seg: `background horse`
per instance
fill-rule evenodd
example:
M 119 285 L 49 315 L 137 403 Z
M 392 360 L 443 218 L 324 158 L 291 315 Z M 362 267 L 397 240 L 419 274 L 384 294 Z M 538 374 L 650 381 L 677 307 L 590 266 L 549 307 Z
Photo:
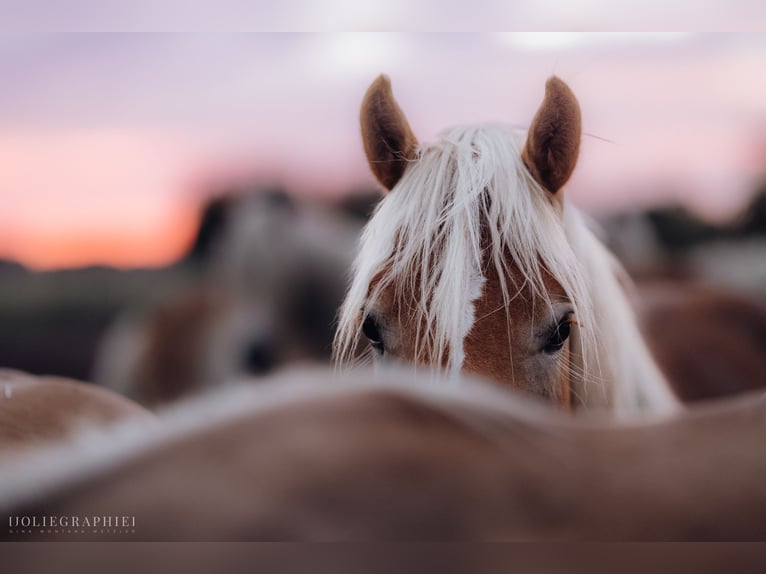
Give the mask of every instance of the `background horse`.
M 605 406 L 623 412 L 645 409 L 669 412 L 678 404 L 642 338 L 620 282 L 625 279 L 613 257 L 588 228 L 579 212 L 565 200 L 562 188 L 573 172 L 579 152 L 581 129 L 579 104 L 567 85 L 556 77 L 547 80 L 545 98 L 526 135 L 499 125 L 459 127 L 444 131 L 436 143 L 420 146 L 392 94 L 389 79 L 382 75 L 370 87 L 362 103 L 361 124 L 364 146 L 371 169 L 387 193 L 364 232 L 355 265 L 354 276 L 341 312 L 335 344 L 338 363 L 347 364 L 361 352 L 361 333 L 369 340 L 369 355 L 443 367 L 453 372 L 475 373 L 548 398 L 564 406 Z
M 649 346 L 677 396 L 686 403 L 717 398 L 766 387 L 766 307 L 747 297 L 712 287 L 688 283 L 655 282 L 641 285 L 635 299 L 637 315 Z
M 684 411 L 673 417 L 635 424 L 617 424 L 587 412 L 576 418 L 549 408 L 538 400 L 466 379 L 463 385 L 433 384 L 430 376 L 388 371 L 362 372 L 333 381 L 333 373 L 317 371 L 282 377 L 278 384 L 232 388 L 163 417 L 160 428 L 135 428 L 106 443 L 102 436 L 89 437 L 20 466 L 3 468 L 0 505 L 11 516 L 135 516 L 134 540 L 248 540 L 445 539 L 490 540 L 568 539 L 667 540 L 690 539 L 766 539 L 763 438 L 766 431 L 766 401 L 761 393 Z M 126 539 L 126 534 L 95 530 L 76 534 L 33 532 L 34 539 Z M 3 539 L 18 539 L 19 535 L 3 530 Z
M 14 371 L 2 370 L 0 374 L 0 454 L 67 439 L 85 427 L 110 424 L 120 420 L 139 419 L 144 424 L 154 418 L 149 412 L 124 397 L 96 386 L 55 377 L 36 377 Z
M 152 408 L 223 384 L 243 376 L 261 377 L 289 364 L 330 363 L 335 314 L 345 291 L 345 274 L 354 256 L 353 249 L 362 225 L 339 209 L 297 199 L 277 190 L 227 196 L 215 201 L 205 215 L 193 253 L 198 257 L 198 277 L 173 290 L 151 304 L 129 309 L 112 327 L 101 344 L 94 370 L 95 381 Z

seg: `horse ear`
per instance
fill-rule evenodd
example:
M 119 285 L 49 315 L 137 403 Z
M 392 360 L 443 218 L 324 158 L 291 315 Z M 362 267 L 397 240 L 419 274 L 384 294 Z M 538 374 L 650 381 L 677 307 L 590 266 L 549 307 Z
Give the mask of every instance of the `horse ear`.
M 408 163 L 416 158 L 417 141 L 404 115 L 393 96 L 389 78 L 381 74 L 369 87 L 363 99 L 360 115 L 361 131 L 365 151 L 371 170 L 380 183 L 388 190 L 392 189 L 400 179 Z
M 571 176 L 578 158 L 581 136 L 581 116 L 579 104 L 570 88 L 556 76 L 552 76 L 546 82 L 545 97 L 530 126 L 525 147 L 522 153 L 522 159 L 534 178 L 546 189 L 554 194 L 561 189 Z

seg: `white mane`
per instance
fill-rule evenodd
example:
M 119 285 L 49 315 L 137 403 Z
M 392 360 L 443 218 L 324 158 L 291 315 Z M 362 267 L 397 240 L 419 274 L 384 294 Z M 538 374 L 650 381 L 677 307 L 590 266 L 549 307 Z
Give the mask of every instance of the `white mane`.
M 554 276 L 574 306 L 578 325 L 577 380 L 588 382 L 575 390 L 584 404 L 610 404 L 621 410 L 646 404 L 658 407 L 673 405 L 672 396 L 645 346 L 615 275 L 618 269 L 611 255 L 588 229 L 575 209 L 565 203 L 562 211 L 531 176 L 520 158 L 524 135 L 501 125 L 458 127 L 444 132 L 436 143 L 422 147 L 418 158 L 382 202 L 365 230 L 354 268 L 354 277 L 341 311 L 335 345 L 339 365 L 349 364 L 358 355 L 363 305 L 388 286 L 418 295 L 415 323 L 425 326 L 416 335 L 416 358 L 458 372 L 463 362 L 463 341 L 473 322 L 473 301 L 480 297 L 483 280 L 481 269 L 483 258 L 495 265 L 506 304 L 526 285 L 532 289 L 536 304 L 553 305 L 543 281 L 546 271 Z M 523 277 L 522 285 L 505 285 L 509 264 L 514 263 Z M 482 254 L 481 237 L 490 232 L 490 248 Z M 370 293 L 373 277 L 378 281 Z
M 147 424 L 144 419 L 130 418 L 107 425 L 84 425 L 72 436 L 46 444 L 10 453 L 0 458 L 0 511 L 8 512 L 55 492 L 62 492 L 79 483 L 111 472 L 116 468 L 163 448 L 190 438 L 195 434 L 214 430 L 244 417 L 251 417 L 304 401 L 309 402 L 382 390 L 389 390 L 443 409 L 464 420 L 475 431 L 480 430 L 483 416 L 475 417 L 466 412 L 466 407 L 478 408 L 486 414 L 492 413 L 501 416 L 505 425 L 530 426 L 535 429 L 546 423 L 549 430 L 559 426 L 566 428 L 576 423 L 545 407 L 544 403 L 508 395 L 496 386 L 466 376 L 460 389 L 418 376 L 408 370 L 386 368 L 373 371 L 364 371 L 357 376 L 334 377 L 332 372 L 313 369 L 284 371 L 260 385 L 253 385 L 251 381 L 231 381 L 224 387 L 182 401 L 160 411 L 156 424 Z

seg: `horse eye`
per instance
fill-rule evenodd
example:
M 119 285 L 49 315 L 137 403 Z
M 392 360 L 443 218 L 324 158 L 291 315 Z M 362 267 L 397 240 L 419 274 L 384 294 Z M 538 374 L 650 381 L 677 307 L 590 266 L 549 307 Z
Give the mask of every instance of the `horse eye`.
M 276 354 L 274 346 L 269 340 L 264 339 L 251 342 L 245 350 L 244 357 L 244 366 L 247 372 L 257 375 L 262 375 L 267 373 L 273 369 L 276 365 Z
M 362 326 L 362 331 L 369 341 L 373 348 L 380 352 L 384 350 L 382 338 L 377 321 L 372 316 L 368 315 L 364 318 Z
M 571 333 L 572 314 L 570 313 L 560 320 L 553 331 L 550 335 L 543 349 L 545 353 L 552 354 L 561 350 Z

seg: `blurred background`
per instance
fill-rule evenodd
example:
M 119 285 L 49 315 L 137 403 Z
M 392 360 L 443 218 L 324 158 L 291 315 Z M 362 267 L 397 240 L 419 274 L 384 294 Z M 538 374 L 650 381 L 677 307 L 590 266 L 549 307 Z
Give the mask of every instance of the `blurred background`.
M 379 197 L 363 156 L 358 127 L 358 108 L 368 84 L 382 71 L 391 76 L 395 94 L 420 140 L 427 141 L 449 125 L 495 121 L 526 127 L 541 101 L 546 78 L 554 73 L 570 84 L 582 106 L 585 133 L 580 162 L 566 191 L 570 199 L 594 218 L 605 239 L 640 282 L 659 278 L 701 282 L 766 300 L 766 36 L 762 34 L 635 33 L 550 33 L 482 34 L 0 34 L 0 367 L 92 380 L 112 386 L 148 404 L 158 404 L 241 373 L 264 374 L 288 364 L 329 361 L 335 311 L 340 302 L 358 233 Z

